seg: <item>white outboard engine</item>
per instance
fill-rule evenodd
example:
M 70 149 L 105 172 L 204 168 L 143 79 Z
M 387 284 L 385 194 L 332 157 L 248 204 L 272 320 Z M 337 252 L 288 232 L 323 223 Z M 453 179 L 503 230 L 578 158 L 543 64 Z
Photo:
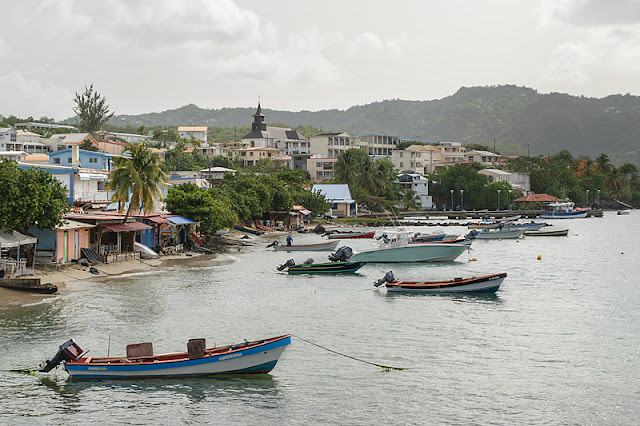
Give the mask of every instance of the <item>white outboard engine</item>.
M 333 262 L 344 262 L 348 260 L 353 254 L 353 250 L 349 247 L 348 246 L 344 246 L 340 248 L 336 251 L 336 252 L 330 255 L 329 256 L 329 260 Z
M 43 372 L 49 372 L 62 362 L 71 361 L 78 359 L 82 354 L 82 350 L 71 338 L 59 347 L 57 354 L 50 360 L 43 362 L 40 366 L 38 371 Z
M 295 261 L 293 259 L 289 259 L 288 261 L 281 265 L 276 268 L 278 269 L 276 270 L 281 271 L 290 266 L 294 266 L 295 265 Z
M 313 258 L 308 258 L 302 263 L 305 265 L 310 265 L 314 263 L 314 262 Z
M 385 283 L 395 281 L 395 278 L 392 271 L 390 271 L 386 273 L 384 277 L 374 282 L 374 286 L 377 287 L 378 287 Z

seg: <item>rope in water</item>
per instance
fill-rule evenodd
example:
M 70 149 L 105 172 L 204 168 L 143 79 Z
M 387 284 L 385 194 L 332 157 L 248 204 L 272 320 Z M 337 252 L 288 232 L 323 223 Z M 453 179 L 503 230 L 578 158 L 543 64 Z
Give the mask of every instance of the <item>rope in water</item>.
M 399 367 L 395 367 L 383 365 L 364 360 L 348 355 L 344 354 L 328 348 L 315 343 L 296 335 L 291 334 L 292 336 L 312 345 L 320 348 L 332 353 L 339 355 L 361 362 L 376 366 L 381 368 L 385 371 L 396 370 L 405 370 L 408 368 Z

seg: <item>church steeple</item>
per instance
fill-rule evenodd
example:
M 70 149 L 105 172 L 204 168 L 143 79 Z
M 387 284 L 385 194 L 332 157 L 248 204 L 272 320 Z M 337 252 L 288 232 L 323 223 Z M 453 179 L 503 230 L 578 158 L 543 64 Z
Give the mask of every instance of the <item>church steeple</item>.
M 265 119 L 266 115 L 262 112 L 260 102 L 259 102 L 257 110 L 255 114 L 253 114 L 254 120 L 252 124 L 252 131 L 266 131 L 267 125 L 266 127 Z

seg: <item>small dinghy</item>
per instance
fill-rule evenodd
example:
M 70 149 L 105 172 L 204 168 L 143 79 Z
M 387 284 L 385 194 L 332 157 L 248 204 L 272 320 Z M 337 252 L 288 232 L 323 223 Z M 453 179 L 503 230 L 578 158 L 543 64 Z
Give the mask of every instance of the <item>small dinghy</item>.
M 281 244 L 275 241 L 266 247 L 273 247 L 275 251 L 319 251 L 334 250 L 340 242 L 336 240 L 332 241 L 315 244 L 299 245 L 291 245 Z
M 388 292 L 409 293 L 461 293 L 465 292 L 482 293 L 495 293 L 507 275 L 507 273 L 499 273 L 479 277 L 463 278 L 455 278 L 451 280 L 439 281 L 402 281 L 396 280 L 391 270 L 381 279 L 373 283 L 377 287 L 385 284 Z

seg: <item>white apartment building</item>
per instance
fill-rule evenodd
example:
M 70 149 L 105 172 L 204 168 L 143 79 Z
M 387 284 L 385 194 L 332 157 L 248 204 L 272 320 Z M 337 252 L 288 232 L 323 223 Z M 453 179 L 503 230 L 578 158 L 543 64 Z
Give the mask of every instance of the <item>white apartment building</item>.
M 432 196 L 429 196 L 428 179 L 417 173 L 402 173 L 398 175 L 398 181 L 403 191 L 409 189 L 415 192 L 417 197 L 419 198 L 419 204 L 422 209 L 433 209 L 433 201 Z
M 455 142 L 452 141 L 448 142 L 438 142 L 437 147 L 441 150 L 443 158 L 443 162 L 448 165 L 451 165 L 459 163 L 463 163 L 465 160 L 465 156 L 466 148 L 462 146 L 461 142 Z
M 0 151 L 14 151 L 13 147 L 17 141 L 17 132 L 12 128 L 0 128 Z
M 347 133 L 343 132 L 341 133 L 336 132 L 332 133 L 322 133 L 309 137 L 310 149 L 311 154 L 335 158 L 341 153 L 348 149 L 355 147 L 353 138 Z
M 208 127 L 199 127 L 183 126 L 179 126 L 178 129 L 179 136 L 188 140 L 192 138 L 192 137 L 200 142 L 207 143 L 207 135 Z
M 354 141 L 353 146 L 362 149 L 370 156 L 379 156 L 390 157 L 392 156 L 392 152 L 401 141 L 401 138 L 397 136 L 382 135 L 374 134 L 365 134 L 361 135 L 357 135 L 353 137 Z
M 311 182 L 322 182 L 333 178 L 334 174 L 335 164 L 337 161 L 337 157 L 328 157 L 315 154 L 307 160 L 307 171 L 309 174 Z
M 442 155 L 441 150 L 436 147 L 429 145 L 411 145 L 403 150 L 393 150 L 391 161 L 398 170 L 421 174 L 421 175 L 433 173 L 443 167 Z
M 500 155 L 496 154 L 492 152 L 476 150 L 472 150 L 465 153 L 464 154 L 465 159 L 470 162 L 477 162 L 486 167 L 493 166 L 497 163 L 499 163 Z

